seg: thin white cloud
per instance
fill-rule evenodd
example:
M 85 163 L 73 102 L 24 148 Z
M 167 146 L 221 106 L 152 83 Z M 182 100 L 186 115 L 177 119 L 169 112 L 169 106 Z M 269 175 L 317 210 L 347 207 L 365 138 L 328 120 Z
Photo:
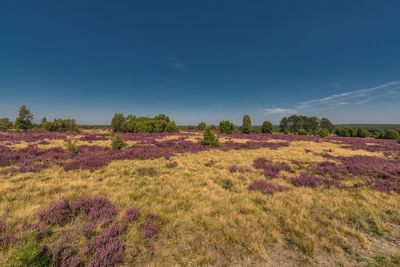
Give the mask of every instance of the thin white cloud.
M 178 69 L 184 69 L 186 68 L 186 64 L 182 61 L 174 57 L 169 57 L 168 60 L 168 65 L 171 67 Z
M 310 109 L 317 110 L 332 109 L 343 106 L 352 104 L 359 105 L 367 103 L 379 98 L 394 98 L 399 96 L 400 92 L 400 81 L 395 81 L 382 84 L 378 86 L 358 90 L 350 91 L 338 94 L 331 95 L 323 98 L 304 101 L 293 107 L 283 108 L 265 108 L 264 112 L 272 115 L 294 113 Z

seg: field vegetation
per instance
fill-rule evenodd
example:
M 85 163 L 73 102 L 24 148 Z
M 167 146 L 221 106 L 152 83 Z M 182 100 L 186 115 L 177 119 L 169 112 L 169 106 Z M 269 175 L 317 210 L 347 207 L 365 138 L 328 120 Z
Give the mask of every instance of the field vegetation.
M 112 122 L 112 129 L 80 129 L 51 131 L 33 123 L 29 109 L 25 108 L 20 113 L 20 119 L 0 134 L 0 265 L 7 266 L 351 266 L 400 266 L 400 144 L 394 138 L 380 139 L 374 138 L 369 131 L 356 129 L 354 137 L 337 136 L 329 121 L 324 119 L 302 117 L 286 119 L 281 133 L 271 133 L 272 123 L 264 122 L 261 134 L 254 130 L 249 115 L 243 116 L 243 124 L 237 129 L 230 121 L 222 121 L 218 127 L 202 124 L 197 126 L 202 130 L 177 130 L 168 116 L 142 117 L 115 115 Z M 3 120 L 3 125 L 10 125 L 10 121 Z M 167 130 L 169 123 L 174 130 Z

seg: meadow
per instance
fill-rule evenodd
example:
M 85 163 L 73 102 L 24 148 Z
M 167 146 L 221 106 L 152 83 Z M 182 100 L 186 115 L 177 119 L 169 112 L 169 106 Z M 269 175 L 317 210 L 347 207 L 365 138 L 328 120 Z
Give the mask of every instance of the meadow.
M 116 151 L 111 148 L 113 133 L 107 130 L 90 129 L 77 132 L 0 132 L 0 263 L 7 266 L 156 266 L 398 266 L 400 261 L 400 145 L 396 141 L 370 138 L 327 137 L 275 134 L 220 134 L 218 148 L 201 145 L 203 134 L 198 131 L 181 131 L 177 133 L 120 133 L 126 145 L 124 149 Z M 65 140 L 72 140 L 80 150 L 73 154 L 65 148 Z M 41 263 L 26 262 L 30 260 Z

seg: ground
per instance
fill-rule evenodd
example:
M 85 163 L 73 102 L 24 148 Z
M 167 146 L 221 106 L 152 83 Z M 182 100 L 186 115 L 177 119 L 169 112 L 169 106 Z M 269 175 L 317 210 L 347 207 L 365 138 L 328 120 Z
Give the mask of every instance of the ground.
M 397 189 L 399 176 L 397 144 L 358 138 L 356 144 L 349 139 L 270 135 L 237 135 L 220 137 L 221 147 L 209 149 L 197 144 L 202 134 L 189 132 L 164 135 L 121 135 L 129 145 L 125 150 L 157 146 L 173 154 L 162 157 L 164 150 L 155 151 L 151 156 L 131 156 L 126 152 L 100 151 L 101 147 L 111 147 L 110 132 L 92 132 L 55 136 L 49 134 L 31 139 L 36 134 L 15 138 L 16 133 L 3 135 L 0 143 L 4 153 L 35 149 L 40 151 L 55 148 L 64 149 L 64 140 L 68 138 L 79 140 L 77 144 L 82 147 L 82 155 L 100 154 L 108 159 L 102 166 L 74 165 L 66 170 L 63 166 L 77 157 L 66 153 L 60 160 L 40 159 L 49 163 L 42 168 L 24 172 L 26 164 L 36 165 L 36 161 L 31 159 L 18 167 L 23 157 L 3 162 L 0 168 L 0 217 L 5 225 L 4 235 L 14 236 L 13 242 L 4 242 L 0 249 L 0 262 L 6 263 L 30 230 L 25 224 L 44 224 L 52 231 L 39 239 L 40 244 L 48 246 L 52 250 L 67 246 L 86 265 L 89 257 L 82 251 L 89 241 L 79 232 L 89 219 L 78 215 L 62 223 L 47 223 L 40 219 L 39 213 L 62 199 L 73 201 L 83 196 L 101 196 L 110 200 L 119 212 L 112 222 L 96 225 L 97 234 L 103 232 L 105 228 L 124 221 L 124 211 L 133 206 L 142 214 L 138 221 L 130 223 L 120 239 L 123 243 L 123 259 L 116 265 L 125 266 L 137 265 L 158 266 L 385 266 L 396 266 L 400 259 L 400 195 Z M 359 157 L 377 160 L 382 159 L 395 169 L 388 178 L 378 178 L 380 169 L 339 171 L 337 176 L 319 172 L 318 163 L 335 162 L 339 166 L 346 163 L 341 157 Z M 156 234 L 145 237 L 142 225 L 150 214 L 158 217 Z M 382 190 L 373 182 L 378 179 L 392 179 L 390 185 Z M 267 171 L 284 162 L 277 175 L 269 175 Z M 257 159 L 267 159 L 267 167 L 261 168 L 256 166 Z M 308 175 L 304 184 L 293 182 L 304 173 Z M 95 134 L 94 140 L 84 141 L 82 137 Z M 256 180 L 267 190 L 253 185 Z M 94 152 L 84 146 L 99 149 Z M 175 148 L 180 141 L 183 148 Z

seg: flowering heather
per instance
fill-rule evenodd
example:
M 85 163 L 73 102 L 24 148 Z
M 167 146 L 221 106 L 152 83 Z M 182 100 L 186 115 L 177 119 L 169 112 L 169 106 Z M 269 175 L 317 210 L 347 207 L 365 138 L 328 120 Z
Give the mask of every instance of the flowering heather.
M 57 224 L 61 225 L 66 223 L 70 221 L 73 217 L 73 210 L 68 200 L 61 200 L 51 205 L 47 208 L 43 210 L 38 213 L 38 217 L 40 221 L 49 224 Z
M 230 173 L 242 173 L 250 171 L 250 169 L 246 167 L 243 166 L 231 165 L 228 169 Z
M 104 155 L 100 155 L 92 153 L 80 153 L 72 160 L 66 163 L 65 163 L 63 167 L 65 171 L 67 171 L 75 169 L 94 169 L 105 166 L 106 165 L 111 161 L 110 157 Z
M 2 248 L 6 248 L 17 243 L 18 241 L 18 240 L 15 236 L 6 234 L 0 234 L 0 249 Z
M 51 259 L 52 263 L 53 264 L 58 267 L 75 267 L 82 266 L 83 263 L 79 260 L 79 258 L 77 254 L 73 249 L 69 248 L 57 248 L 51 250 L 52 260 Z
M 89 239 L 95 235 L 96 229 L 95 231 L 96 225 L 96 224 L 92 222 L 89 222 L 85 224 L 82 229 L 82 233 L 85 238 Z
M 368 179 L 364 184 L 369 187 L 376 190 L 384 193 L 388 193 L 393 192 L 400 193 L 400 180 L 393 181 L 388 179 Z
M 279 192 L 284 190 L 284 188 L 280 186 L 274 185 L 261 180 L 257 180 L 255 181 L 249 185 L 248 189 L 251 190 L 256 190 L 260 191 L 264 194 L 271 194 L 275 192 Z
M 159 224 L 161 219 L 158 215 L 152 214 L 148 214 L 146 217 L 145 222 L 144 222 L 139 226 L 142 228 L 143 232 L 144 238 L 149 239 L 157 235 L 160 231 Z
M 285 171 L 290 172 L 292 171 L 291 167 L 286 163 L 274 163 L 271 161 L 267 159 L 263 158 L 259 158 L 255 160 L 254 159 L 253 167 L 257 169 L 262 169 L 264 172 L 265 177 L 274 178 L 278 177 L 281 171 Z
M 299 187 L 315 187 L 321 184 L 322 180 L 322 178 L 316 176 L 308 175 L 307 173 L 303 173 L 298 176 L 292 179 L 291 182 L 294 186 Z
M 130 222 L 138 220 L 140 216 L 140 213 L 138 209 L 134 208 L 127 208 L 124 215 L 123 220 L 123 221 L 128 222 Z
M 83 141 L 95 141 L 108 140 L 109 138 L 109 136 L 105 134 L 85 134 L 84 136 L 80 137 L 80 140 Z
M 107 198 L 99 196 L 83 196 L 71 202 L 71 205 L 76 213 L 82 213 L 89 217 L 92 220 L 96 222 L 110 222 L 114 220 L 117 214 L 117 210 L 115 207 Z

